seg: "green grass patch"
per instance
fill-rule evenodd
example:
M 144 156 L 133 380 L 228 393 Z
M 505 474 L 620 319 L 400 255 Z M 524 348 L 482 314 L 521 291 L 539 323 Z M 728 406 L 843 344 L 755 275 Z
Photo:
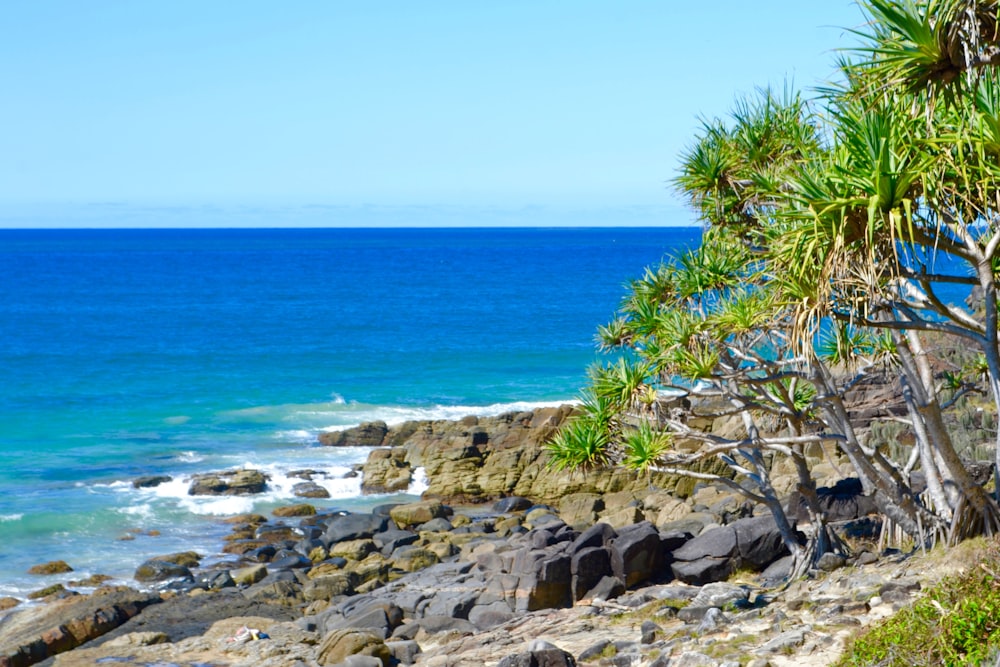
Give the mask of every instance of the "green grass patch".
M 898 667 L 978 665 L 997 655 L 1000 648 L 1000 546 L 992 539 L 983 550 L 978 562 L 963 573 L 946 578 L 929 590 L 919 599 L 890 617 L 874 625 L 852 640 L 836 667 L 857 667 L 875 665 L 887 667 Z

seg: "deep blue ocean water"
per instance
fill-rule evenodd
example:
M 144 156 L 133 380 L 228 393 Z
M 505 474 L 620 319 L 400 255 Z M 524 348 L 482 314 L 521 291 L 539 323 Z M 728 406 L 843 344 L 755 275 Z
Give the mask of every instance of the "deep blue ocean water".
M 53 582 L 24 574 L 32 564 L 63 558 L 76 569 L 65 581 L 100 572 L 127 580 L 144 558 L 189 548 L 214 555 L 227 529 L 219 520 L 224 514 L 266 510 L 291 501 L 289 470 L 321 469 L 333 498 L 315 504 L 348 509 L 384 499 L 358 498 L 359 480 L 342 478 L 352 464 L 365 460 L 367 450 L 334 451 L 317 445 L 318 432 L 368 421 L 482 415 L 574 399 L 584 382 L 586 367 L 595 360 L 594 330 L 609 319 L 624 293 L 623 284 L 668 253 L 698 244 L 700 230 L 688 228 L 579 229 L 0 230 L 0 595 L 20 595 Z M 272 475 L 272 489 L 260 498 L 194 498 L 186 495 L 186 475 L 244 465 L 262 468 Z M 132 489 L 133 478 L 153 474 L 173 475 L 175 482 L 151 489 Z

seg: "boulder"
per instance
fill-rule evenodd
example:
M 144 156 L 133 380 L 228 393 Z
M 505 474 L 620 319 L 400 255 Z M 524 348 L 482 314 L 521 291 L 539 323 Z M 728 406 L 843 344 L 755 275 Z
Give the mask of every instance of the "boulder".
M 194 578 L 188 567 L 174 563 L 160 560 L 149 560 L 140 565 L 135 572 L 134 577 L 138 582 L 147 583 L 160 583 L 170 581 L 178 581 L 193 582 Z
M 173 481 L 172 476 L 162 475 L 153 475 L 151 476 L 144 476 L 134 479 L 132 483 L 133 488 L 148 488 L 155 487 L 161 484 Z
M 330 498 L 330 494 L 327 489 L 312 481 L 308 481 L 295 484 L 292 489 L 293 496 L 304 498 Z
M 492 510 L 498 513 L 508 513 L 525 511 L 535 504 L 527 498 L 519 496 L 510 496 L 498 500 L 493 504 Z
M 360 630 L 347 628 L 333 630 L 325 636 L 318 648 L 317 659 L 320 665 L 336 665 L 344 662 L 351 656 L 371 656 L 381 661 L 383 667 L 387 667 L 391 664 L 392 656 L 382 637 L 378 633 L 368 630 Z
M 535 611 L 541 609 L 572 607 L 574 601 L 572 587 L 571 555 L 558 548 L 551 548 L 543 550 L 523 550 L 517 554 L 512 565 L 511 573 L 519 577 L 518 587 L 516 593 L 516 611 Z
M 250 495 L 263 492 L 266 488 L 268 477 L 258 470 L 242 469 L 194 476 L 188 490 L 188 495 Z
M 451 509 L 446 507 L 438 500 L 427 500 L 398 505 L 390 510 L 390 516 L 398 528 L 403 529 L 426 523 L 437 518 L 445 518 L 451 515 Z
M 643 522 L 619 529 L 617 537 L 611 543 L 611 564 L 614 576 L 624 581 L 626 586 L 630 588 L 640 583 L 652 580 L 662 575 L 666 560 L 661 544 L 660 533 L 651 522 Z
M 385 531 L 390 521 L 387 517 L 370 514 L 347 514 L 333 517 L 327 525 L 323 538 L 328 546 L 341 541 L 373 538 L 375 534 Z
M 611 552 L 608 548 L 601 546 L 585 547 L 573 553 L 571 560 L 572 587 L 574 600 L 580 600 L 606 576 L 612 576 Z
M 48 575 L 65 573 L 74 571 L 65 561 L 57 560 L 33 566 L 28 570 L 28 574 L 39 575 Z
M 388 427 L 384 421 L 375 421 L 362 424 L 356 427 L 338 431 L 324 432 L 319 435 L 319 441 L 322 445 L 338 447 L 347 446 L 380 447 L 389 431 Z
M 363 469 L 362 492 L 366 494 L 377 493 L 391 493 L 406 492 L 412 480 L 413 470 L 405 460 L 406 452 L 403 448 L 393 448 L 392 450 L 378 449 L 371 451 Z
M 573 655 L 556 647 L 545 647 L 507 656 L 500 660 L 497 667 L 577 667 Z
M 275 508 L 273 512 L 274 516 L 282 518 L 293 517 L 312 516 L 316 514 L 316 509 L 313 505 L 306 503 L 292 505 Z

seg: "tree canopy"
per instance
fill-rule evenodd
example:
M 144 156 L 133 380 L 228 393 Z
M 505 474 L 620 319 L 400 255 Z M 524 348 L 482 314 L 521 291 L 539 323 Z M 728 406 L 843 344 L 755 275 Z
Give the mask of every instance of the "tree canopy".
M 619 352 L 615 361 L 593 368 L 580 415 L 550 444 L 553 465 L 568 467 L 623 465 L 640 471 L 665 470 L 726 484 L 770 508 L 801 572 L 826 551 L 844 548 L 828 528 L 817 501 L 809 451 L 833 446 L 847 459 L 883 514 L 919 542 L 1000 532 L 1000 514 L 995 497 L 969 474 L 948 426 L 946 413 L 966 392 L 981 391 L 992 397 L 994 415 L 1000 411 L 1000 350 L 997 332 L 997 275 L 1000 263 L 1000 3 L 969 0 L 863 0 L 869 23 L 855 32 L 861 43 L 840 58 L 841 83 L 825 86 L 809 99 L 798 91 L 764 89 L 736 101 L 728 118 L 705 120 L 681 160 L 673 184 L 705 226 L 701 246 L 669 259 L 631 282 L 618 314 L 597 332 L 602 347 Z M 850 389 L 881 373 L 896 377 L 915 445 L 900 458 L 888 455 L 858 432 L 866 427 L 848 406 Z M 794 530 L 769 476 L 776 459 L 785 459 L 795 468 L 812 527 L 805 543 Z M 974 352 L 968 367 L 943 371 L 931 364 L 927 339 L 959 341 Z M 725 435 L 693 427 L 692 415 L 737 417 L 742 427 Z M 706 475 L 691 468 L 707 457 L 724 460 L 732 475 Z M 976 292 L 979 308 L 949 301 L 944 294 L 957 285 Z M 914 468 L 922 470 L 928 493 L 918 495 L 908 484 Z

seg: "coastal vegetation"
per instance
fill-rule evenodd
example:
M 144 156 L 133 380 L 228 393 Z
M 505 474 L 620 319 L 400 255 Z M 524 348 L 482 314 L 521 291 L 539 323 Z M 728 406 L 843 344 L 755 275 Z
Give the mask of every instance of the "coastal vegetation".
M 859 45 L 840 56 L 837 79 L 808 97 L 791 89 L 763 89 L 736 102 L 728 118 L 704 120 L 673 182 L 706 227 L 701 245 L 652 268 L 631 283 L 615 319 L 598 330 L 600 345 L 619 354 L 615 361 L 593 368 L 580 413 L 549 445 L 554 466 L 568 468 L 620 465 L 642 472 L 665 471 L 726 485 L 769 509 L 794 560 L 791 578 L 814 568 L 825 552 L 845 553 L 847 547 L 827 524 L 811 466 L 834 448 L 847 460 L 884 520 L 916 545 L 947 544 L 1000 532 L 1000 511 L 995 494 L 999 452 L 993 433 L 994 481 L 985 483 L 970 471 L 965 433 L 955 426 L 976 395 L 988 398 L 977 404 L 994 424 L 1000 405 L 1000 349 L 998 345 L 997 274 L 1000 264 L 1000 3 L 971 0 L 866 0 L 860 4 L 870 20 L 853 32 Z M 852 392 L 872 383 L 896 384 L 900 412 L 860 418 L 851 403 Z M 778 460 L 792 465 L 809 526 L 804 538 L 770 478 Z M 883 423 L 903 424 L 910 445 L 881 448 L 875 435 Z M 729 469 L 722 474 L 705 473 L 700 463 L 721 459 Z M 973 295 L 965 304 L 950 298 L 956 288 Z M 729 419 L 730 429 L 717 429 L 721 418 Z

